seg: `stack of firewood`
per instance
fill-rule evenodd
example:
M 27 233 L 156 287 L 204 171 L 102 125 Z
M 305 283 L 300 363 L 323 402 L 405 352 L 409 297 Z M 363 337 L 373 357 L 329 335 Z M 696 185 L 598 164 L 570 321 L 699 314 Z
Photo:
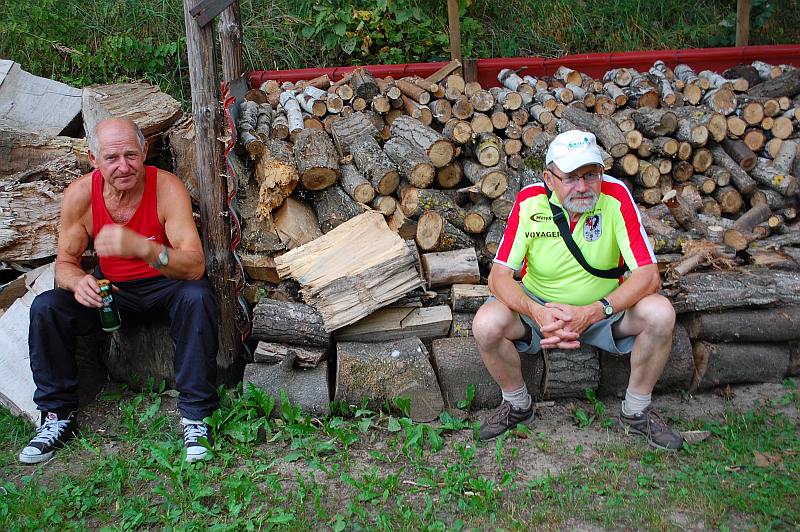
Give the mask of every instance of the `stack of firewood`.
M 565 67 L 540 80 L 505 69 L 498 74 L 499 87 L 487 88 L 462 79 L 454 62 L 427 78 L 379 79 L 362 67 L 333 82 L 326 76 L 295 83 L 268 81 L 249 91 L 239 106 L 238 136 L 243 172 L 239 175 L 244 223 L 242 261 L 251 279 L 265 281 L 268 296 L 280 280 L 274 258 L 314 240 L 370 209 L 383 214 L 390 228 L 417 247 L 421 255 L 420 272 L 428 288 L 333 332 L 333 342 L 390 342 L 417 335 L 429 351 L 447 405 L 462 397 L 469 378 L 482 382 L 487 395 L 476 404 L 493 403 L 497 389 L 467 369 L 479 362 L 471 335 L 472 316 L 488 294 L 481 286 L 519 189 L 540 179 L 546 148 L 556 134 L 575 128 L 592 131 L 605 151 L 607 173 L 624 181 L 641 207 L 644 221 L 673 297 L 685 296 L 691 271 L 708 265 L 729 270 L 745 264 L 796 270 L 800 233 L 797 229 L 800 111 L 800 69 L 753 62 L 718 74 L 679 65 L 673 70 L 658 60 L 648 72 L 616 68 L 597 80 Z M 533 363 L 525 376 L 551 397 L 578 395 L 587 387 L 614 389 L 613 383 L 600 386 L 613 372 L 594 349 L 586 349 L 578 372 L 570 362 L 576 353 L 552 354 L 547 371 Z M 676 329 L 674 374 L 664 381 L 674 387 L 701 386 L 705 370 L 691 345 L 704 341 L 696 326 Z M 789 305 L 795 301 L 782 297 L 774 302 Z M 689 305 L 680 312 L 703 310 Z

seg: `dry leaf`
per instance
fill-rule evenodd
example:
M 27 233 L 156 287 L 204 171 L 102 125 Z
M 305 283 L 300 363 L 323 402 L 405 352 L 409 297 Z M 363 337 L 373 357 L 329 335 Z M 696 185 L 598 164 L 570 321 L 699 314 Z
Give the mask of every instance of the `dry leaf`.
M 771 455 L 766 453 L 762 453 L 758 451 L 754 451 L 754 462 L 757 467 L 768 467 L 771 465 L 781 462 L 782 459 L 780 455 Z
M 706 439 L 710 436 L 710 431 L 698 430 L 693 430 L 689 431 L 685 431 L 681 432 L 681 436 L 685 439 L 686 444 L 690 445 L 698 443 Z

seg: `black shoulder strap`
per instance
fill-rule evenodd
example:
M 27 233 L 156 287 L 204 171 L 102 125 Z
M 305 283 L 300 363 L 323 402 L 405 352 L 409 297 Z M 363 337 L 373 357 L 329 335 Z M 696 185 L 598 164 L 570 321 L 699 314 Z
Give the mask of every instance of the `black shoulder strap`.
M 625 264 L 612 269 L 600 270 L 589 265 L 573 238 L 566 218 L 562 209 L 553 204 L 550 200 L 552 192 L 546 185 L 545 187 L 548 197 L 548 201 L 553 217 L 553 221 L 557 226 L 563 240 L 571 253 L 578 263 L 588 272 L 597 277 L 608 279 L 616 279 L 622 276 L 629 269 Z

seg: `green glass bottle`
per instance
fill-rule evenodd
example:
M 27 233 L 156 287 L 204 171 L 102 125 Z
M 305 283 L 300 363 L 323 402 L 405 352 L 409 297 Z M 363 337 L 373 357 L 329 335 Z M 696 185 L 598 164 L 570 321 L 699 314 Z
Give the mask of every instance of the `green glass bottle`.
M 111 283 L 106 279 L 102 279 L 98 281 L 98 286 L 100 290 L 100 295 L 102 299 L 103 306 L 99 308 L 100 319 L 102 330 L 108 332 L 113 332 L 121 327 L 121 319 L 117 305 L 112 293 Z

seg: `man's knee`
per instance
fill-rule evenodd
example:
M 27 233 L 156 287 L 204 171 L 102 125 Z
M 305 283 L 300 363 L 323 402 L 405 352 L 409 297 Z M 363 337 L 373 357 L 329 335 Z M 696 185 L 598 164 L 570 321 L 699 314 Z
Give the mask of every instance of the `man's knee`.
M 51 315 L 56 310 L 63 306 L 65 296 L 60 289 L 52 289 L 44 292 L 36 296 L 31 304 L 30 311 L 31 320 L 33 323 L 33 318 L 40 318 Z
M 674 328 L 676 317 L 675 311 L 670 301 L 665 297 L 659 294 L 651 294 L 638 302 L 635 306 L 636 312 L 646 324 L 646 329 L 657 334 L 671 334 Z
M 472 328 L 472 332 L 479 346 L 482 346 L 495 344 L 507 338 L 510 324 L 515 317 L 514 313 L 499 301 L 492 301 L 481 306 L 474 318 Z

